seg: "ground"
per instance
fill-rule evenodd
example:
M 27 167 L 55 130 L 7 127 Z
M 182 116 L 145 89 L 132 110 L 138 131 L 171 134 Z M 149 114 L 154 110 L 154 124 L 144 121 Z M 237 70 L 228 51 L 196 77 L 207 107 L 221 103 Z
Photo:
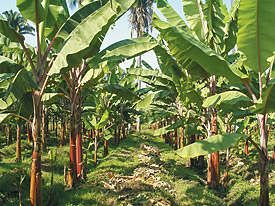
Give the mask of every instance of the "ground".
M 260 192 L 259 187 L 258 157 L 255 149 L 251 145 L 249 158 L 243 154 L 243 142 L 231 149 L 232 158 L 231 156 L 229 175 L 229 183 L 226 187 L 220 186 L 214 189 L 208 188 L 206 182 L 206 168 L 202 170 L 189 168 L 189 159 L 183 159 L 176 155 L 175 151 L 159 137 L 154 137 L 152 131 L 148 125 L 143 125 L 142 132 L 138 134 L 134 131 L 116 147 L 113 144 L 113 138 L 109 142 L 109 155 L 103 158 L 103 141 L 100 142 L 98 154 L 98 164 L 96 168 L 93 163 L 93 146 L 88 150 L 87 180 L 80 184 L 74 189 L 67 188 L 63 183 L 64 175 L 64 164 L 68 166 L 69 156 L 69 149 L 68 145 L 61 148 L 57 148 L 59 137 L 51 137 L 48 141 L 49 146 L 48 151 L 51 149 L 56 159 L 54 166 L 53 205 L 106 205 L 203 205 L 258 205 Z M 20 178 L 24 178 L 21 186 L 23 198 L 23 205 L 29 205 L 29 191 L 30 175 L 31 153 L 32 143 L 27 142 L 26 137 L 22 135 L 22 145 L 23 163 L 15 163 L 15 143 L 5 147 L 5 138 L 2 132 L 0 152 L 0 205 L 19 205 L 18 188 L 15 186 L 20 184 Z M 48 204 L 51 181 L 51 167 L 48 153 L 44 153 L 42 157 L 43 199 L 44 206 Z M 275 205 L 275 165 L 270 165 L 269 175 L 270 185 L 270 199 L 271 205 Z M 221 152 L 221 176 L 223 179 L 225 167 L 225 152 Z M 269 142 L 270 148 L 274 145 L 274 135 L 272 135 Z M 84 148 L 88 148 L 89 140 L 84 143 Z

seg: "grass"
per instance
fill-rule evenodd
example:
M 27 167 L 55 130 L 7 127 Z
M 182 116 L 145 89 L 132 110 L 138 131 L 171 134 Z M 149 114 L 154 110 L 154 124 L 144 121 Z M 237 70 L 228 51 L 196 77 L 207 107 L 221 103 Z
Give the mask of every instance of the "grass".
M 152 202 L 169 200 L 172 205 L 258 205 L 260 192 L 259 187 L 258 157 L 255 149 L 251 145 L 250 150 L 250 156 L 248 157 L 243 154 L 243 142 L 231 149 L 232 158 L 230 162 L 229 183 L 225 188 L 221 186 L 215 189 L 208 188 L 206 182 L 206 169 L 202 170 L 193 169 L 188 167 L 189 161 L 181 158 L 177 156 L 172 148 L 163 142 L 161 138 L 152 136 L 152 131 L 144 125 L 141 133 L 132 133 L 115 148 L 111 139 L 109 145 L 109 155 L 103 158 L 103 142 L 100 142 L 98 154 L 98 166 L 94 168 L 92 147 L 88 153 L 87 181 L 80 184 L 73 190 L 68 190 L 63 184 L 63 174 L 64 164 L 68 166 L 69 156 L 69 149 L 68 144 L 61 149 L 57 147 L 58 143 L 58 139 L 53 137 L 48 140 L 49 147 L 57 157 L 54 167 L 54 190 L 53 205 L 152 205 Z M 0 144 L 0 205 L 19 205 L 18 200 L 18 191 L 14 184 L 19 182 L 21 176 L 25 178 L 22 184 L 23 198 L 23 205 L 29 205 L 29 191 L 30 175 L 31 153 L 32 143 L 22 140 L 22 150 L 23 160 L 20 164 L 15 162 L 15 143 L 8 146 L 4 144 L 5 139 L 3 135 Z M 164 182 L 168 186 L 154 188 L 150 182 L 152 178 L 147 179 L 143 177 L 138 181 L 131 181 L 126 184 L 115 192 L 104 188 L 103 183 L 109 181 L 111 175 L 132 176 L 136 169 L 150 169 L 152 165 L 158 165 L 160 173 L 158 175 L 159 181 Z M 50 189 L 51 170 L 49 157 L 48 153 L 43 153 L 42 160 L 43 196 L 43 203 L 47 206 L 48 196 Z M 269 176 L 270 174 L 270 203 L 275 205 L 275 165 L 270 165 Z M 144 150 L 144 144 L 160 150 L 160 155 L 149 153 Z M 221 176 L 223 177 L 225 166 L 225 154 L 221 152 Z M 275 142 L 271 135 L 269 145 L 271 150 Z M 88 147 L 89 142 L 84 142 L 84 148 Z M 238 162 L 243 162 L 243 165 L 238 166 Z

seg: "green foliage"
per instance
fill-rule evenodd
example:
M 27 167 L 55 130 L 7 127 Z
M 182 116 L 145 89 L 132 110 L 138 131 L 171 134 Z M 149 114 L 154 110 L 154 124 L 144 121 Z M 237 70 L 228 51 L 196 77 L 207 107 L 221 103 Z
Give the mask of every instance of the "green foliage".
M 240 78 L 247 78 L 245 74 L 242 73 L 234 68 L 222 57 L 214 51 L 196 39 L 190 34 L 188 30 L 181 30 L 166 23 L 155 17 L 153 24 L 161 33 L 161 37 L 165 39 L 172 54 L 181 65 L 182 67 L 187 69 L 187 71 L 194 75 L 203 77 L 206 72 L 209 74 L 214 74 L 226 77 L 230 82 L 235 83 L 241 83 Z M 197 64 L 193 66 L 192 61 L 196 62 Z
M 252 104 L 251 100 L 244 94 L 238 91 L 228 91 L 226 92 L 220 93 L 213 96 L 211 96 L 205 99 L 203 104 L 202 106 L 206 108 L 210 108 L 213 107 L 223 109 L 232 109 L 232 106 L 239 108 L 243 107 L 245 108 L 251 106 Z
M 43 104 L 48 105 L 50 105 L 57 102 L 62 98 L 64 98 L 64 94 L 62 93 L 44 93 L 41 99 L 41 102 L 42 100 Z
M 274 113 L 275 111 L 274 104 L 275 106 L 275 90 L 274 86 L 275 82 L 274 80 L 271 80 L 269 85 L 263 89 L 263 91 L 262 98 L 257 101 L 256 104 L 256 108 L 251 109 L 251 112 L 255 114 L 263 114 Z
M 95 45 L 102 40 L 100 40 L 101 35 L 105 35 L 112 23 L 125 12 L 132 5 L 133 1 L 128 1 L 123 3 L 119 1 L 113 1 L 113 10 L 108 3 L 103 6 L 96 12 L 92 12 L 83 20 L 79 23 L 63 42 L 59 50 L 56 58 L 49 72 L 49 75 L 67 72 L 74 66 L 79 64 L 84 56 L 91 51 L 95 52 L 93 50 Z M 92 21 L 97 23 L 92 27 L 90 26 Z
M 29 19 L 31 21 L 35 24 L 36 22 L 36 20 L 38 20 L 38 24 L 39 23 L 45 20 L 46 16 L 46 12 L 42 5 L 42 0 L 17 0 L 17 6 L 20 12 L 25 19 Z M 39 19 L 36 19 L 36 14 L 38 18 Z M 37 11 L 36 13 L 36 9 L 37 7 Z
M 6 57 L 2 56 L 0 56 L 0 65 L 1 69 L 0 71 L 1 75 L 3 73 L 14 73 L 14 74 L 18 72 L 22 67 L 12 60 Z
M 259 72 L 264 73 L 268 67 L 267 60 L 273 53 L 275 46 L 275 36 L 271 35 L 274 31 L 272 26 L 270 26 L 270 22 L 274 22 L 275 20 L 274 9 L 275 11 L 275 6 L 272 0 L 259 1 L 255 0 L 240 0 L 239 12 L 238 23 L 239 27 L 238 38 L 238 49 L 244 53 L 247 58 L 245 64 L 251 68 L 255 72 Z
M 192 158 L 197 157 L 201 155 L 207 155 L 213 153 L 217 151 L 224 150 L 236 144 L 240 139 L 241 138 L 248 138 L 248 136 L 241 134 L 237 134 L 231 133 L 229 134 L 223 134 L 212 136 L 203 140 L 200 140 L 196 142 L 186 146 L 183 148 L 177 151 L 177 154 L 184 158 Z

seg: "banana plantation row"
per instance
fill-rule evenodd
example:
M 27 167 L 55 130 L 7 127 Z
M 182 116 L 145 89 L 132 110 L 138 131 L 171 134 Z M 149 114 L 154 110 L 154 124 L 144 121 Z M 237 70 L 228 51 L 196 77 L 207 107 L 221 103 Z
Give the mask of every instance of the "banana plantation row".
M 119 41 L 100 51 L 102 43 L 109 28 L 130 8 L 134 11 L 144 2 L 152 7 L 153 1 L 115 0 L 81 1 L 81 7 L 70 17 L 66 1 L 58 0 L 17 0 L 17 6 L 22 16 L 35 24 L 37 43 L 35 48 L 25 43 L 25 38 L 8 20 L 0 15 L 0 63 L 1 67 L 0 72 L 0 121 L 5 128 L 7 143 L 12 140 L 10 127 L 17 128 L 17 160 L 20 161 L 20 128 L 29 135 L 33 142 L 33 149 L 31 170 L 30 199 L 31 205 L 42 205 L 41 153 L 46 150 L 49 127 L 49 115 L 55 130 L 60 120 L 61 133 L 60 148 L 63 144 L 67 129 L 70 134 L 70 162 L 68 170 L 68 185 L 73 187 L 85 177 L 85 162 L 83 158 L 82 140 L 92 139 L 95 153 L 95 165 L 99 137 L 104 138 L 104 155 L 108 155 L 108 141 L 114 137 L 116 146 L 121 138 L 125 139 L 131 125 L 135 125 L 136 117 L 142 117 L 143 121 L 154 123 L 153 130 L 175 149 L 180 156 L 191 159 L 191 166 L 202 166 L 208 153 L 208 167 L 207 182 L 211 188 L 221 184 L 220 172 L 219 151 L 227 149 L 227 164 L 230 156 L 230 147 L 234 145 L 241 139 L 245 140 L 246 154 L 250 155 L 247 148 L 249 142 L 255 147 L 259 154 L 260 187 L 260 205 L 269 205 L 269 194 L 268 175 L 270 158 L 268 148 L 269 133 L 273 129 L 275 95 L 273 63 L 274 63 L 275 38 L 271 23 L 275 21 L 275 6 L 271 0 L 262 1 L 250 0 L 236 0 L 229 12 L 221 0 L 204 1 L 190 0 L 181 1 L 186 21 L 164 0 L 157 0 L 156 4 L 159 11 L 165 16 L 165 20 L 154 13 L 148 21 L 133 25 L 138 37 Z M 126 59 L 133 59 L 151 50 L 156 54 L 159 69 L 154 69 L 146 62 L 139 58 L 125 71 L 118 65 Z M 149 24 L 161 33 L 157 38 L 141 32 L 147 29 Z M 148 85 L 143 89 L 136 81 L 137 78 Z M 228 165 L 223 185 L 228 184 Z

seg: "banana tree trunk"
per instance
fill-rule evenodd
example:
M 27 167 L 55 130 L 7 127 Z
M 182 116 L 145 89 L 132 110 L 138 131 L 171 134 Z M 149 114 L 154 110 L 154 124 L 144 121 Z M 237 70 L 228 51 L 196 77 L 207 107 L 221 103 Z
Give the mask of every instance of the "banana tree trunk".
M 46 113 L 45 109 L 45 105 L 42 105 L 42 152 L 45 152 L 47 148 L 46 137 L 46 119 L 45 117 Z
M 83 176 L 83 158 L 82 141 L 82 127 L 81 110 L 81 92 L 79 92 L 79 98 L 77 110 L 77 134 L 76 149 L 77 157 L 76 155 L 77 167 L 77 178 L 82 178 Z
M 28 142 L 32 141 L 31 140 L 31 129 L 29 128 L 29 124 L 27 122 L 27 134 Z
M 267 147 L 268 135 L 267 127 L 266 123 L 267 119 L 266 115 L 258 115 L 258 118 L 260 122 L 260 130 L 261 138 L 260 140 L 261 144 L 261 148 L 262 154 L 260 160 L 260 205 L 263 206 L 269 206 L 269 195 L 268 176 L 268 170 L 269 166 L 268 151 Z
M 16 160 L 17 162 L 21 162 L 22 161 L 21 154 L 21 143 L 20 128 L 18 124 L 17 127 L 17 138 L 16 153 Z
M 77 177 L 76 162 L 76 131 L 75 124 L 76 126 L 75 117 L 75 112 L 74 108 L 71 103 L 70 124 L 70 163 L 68 171 L 68 185 L 71 187 L 75 186 Z
M 39 92 L 34 92 L 33 97 L 35 107 L 34 112 L 33 123 L 32 127 L 33 145 L 32 163 L 31 168 L 31 174 L 30 193 L 30 197 L 31 205 L 35 206 L 40 205 L 42 205 L 42 186 L 41 165 L 41 105 L 39 100 L 40 98 L 39 94 L 37 95 L 35 94 Z
M 64 141 L 66 134 L 66 128 L 65 121 L 65 117 L 63 114 L 61 117 L 61 133 L 60 146 L 59 146 L 61 149 L 64 143 Z
M 220 180 L 220 170 L 219 155 L 219 151 L 216 152 L 209 155 L 208 171 L 207 178 L 207 182 L 210 187 L 215 187 L 219 184 Z M 212 108 L 211 123 L 211 135 L 217 135 L 218 131 L 217 126 L 217 112 L 216 108 Z
M 108 140 L 104 140 L 104 156 L 105 158 L 108 154 Z

